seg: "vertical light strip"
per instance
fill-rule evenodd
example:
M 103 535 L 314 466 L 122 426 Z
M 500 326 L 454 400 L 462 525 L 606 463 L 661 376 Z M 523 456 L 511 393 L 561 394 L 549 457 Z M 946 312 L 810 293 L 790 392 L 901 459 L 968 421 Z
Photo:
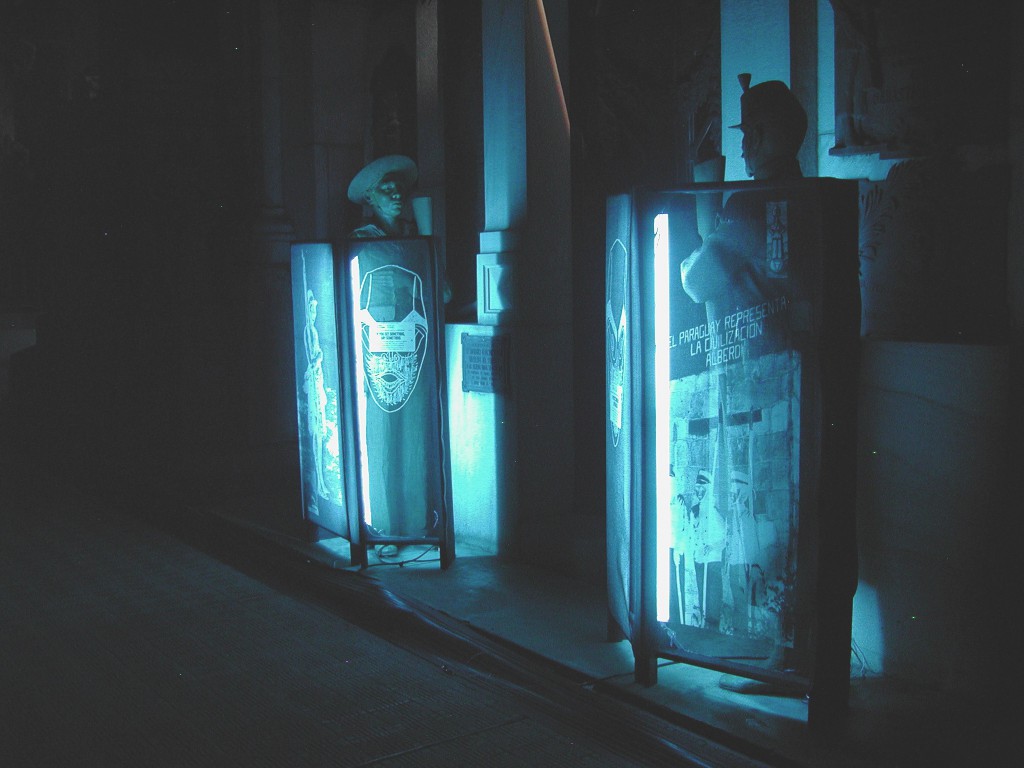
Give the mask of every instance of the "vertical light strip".
M 670 508 L 669 461 L 669 391 L 670 381 L 669 358 L 669 228 L 668 213 L 656 215 L 654 222 L 654 323 L 655 345 L 655 422 L 656 530 L 656 607 L 657 621 L 666 623 L 669 619 L 670 590 L 669 567 L 669 548 L 671 540 L 671 512 Z
M 360 274 L 358 257 L 354 257 L 350 263 L 351 295 L 351 305 L 353 309 L 353 343 L 355 362 L 355 382 L 357 403 L 356 414 L 359 453 L 357 457 L 361 480 L 361 493 L 363 504 L 363 517 L 366 525 L 372 525 L 372 516 L 370 502 L 370 497 L 366 434 L 367 401 L 365 385 L 363 354 L 361 308 L 361 293 Z

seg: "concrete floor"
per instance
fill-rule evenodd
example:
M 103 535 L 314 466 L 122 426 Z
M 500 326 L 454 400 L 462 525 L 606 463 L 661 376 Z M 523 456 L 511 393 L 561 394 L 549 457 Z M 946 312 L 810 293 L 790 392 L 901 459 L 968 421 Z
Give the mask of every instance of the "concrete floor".
M 489 647 L 485 638 L 439 614 L 415 610 L 366 575 L 325 567 L 319 560 L 213 515 L 164 500 L 90 493 L 57 476 L 39 473 L 7 454 L 0 458 L 0 764 L 5 767 L 87 766 L 578 766 L 761 765 L 609 696 L 599 694 L 507 647 Z
M 851 675 L 850 715 L 844 735 L 831 741 L 814 736 L 807 727 L 807 704 L 802 698 L 736 693 L 719 687 L 722 673 L 696 666 L 662 661 L 655 687 L 642 687 L 633 680 L 633 658 L 628 642 L 608 643 L 606 601 L 602 588 L 574 582 L 559 574 L 482 555 L 456 543 L 458 557 L 449 569 L 442 572 L 425 546 L 408 547 L 384 562 L 371 556 L 371 567 L 361 573 L 420 610 L 433 611 L 481 632 L 497 643 L 531 655 L 585 689 L 601 691 L 657 716 L 661 721 L 756 760 L 774 765 L 813 768 L 908 768 L 912 766 L 1018 765 L 1006 756 L 1021 752 L 1006 731 L 1007 711 L 999 699 L 969 700 L 936 686 L 927 688 L 889 677 Z M 268 530 L 266 521 L 274 519 L 272 510 L 231 503 L 215 512 L 232 518 L 237 525 L 257 528 L 283 546 L 295 548 L 336 568 L 349 568 L 347 544 L 338 538 L 310 545 L 282 531 Z M 394 562 L 422 558 L 398 568 Z
M 372 576 L 400 595 L 408 595 L 578 673 L 583 680 L 659 714 L 662 718 L 771 764 L 831 768 L 891 768 L 926 765 L 963 765 L 971 753 L 985 743 L 975 724 L 963 717 L 956 700 L 939 692 L 900 689 L 895 682 L 878 679 L 853 679 L 850 723 L 844 738 L 832 743 L 813 738 L 807 727 L 807 705 L 803 698 L 735 693 L 718 686 L 722 673 L 692 665 L 663 661 L 658 671 L 658 684 L 652 687 L 639 686 L 633 679 L 633 659 L 628 642 L 608 643 L 605 638 L 606 620 L 604 597 L 598 591 L 536 570 L 501 563 L 492 558 L 460 557 L 446 573 L 426 566 L 379 569 Z
M 967 702 L 937 688 L 924 690 L 885 678 L 854 679 L 848 732 L 833 743 L 812 738 L 801 699 L 732 693 L 718 687 L 719 673 L 691 665 L 664 662 L 654 687 L 636 685 L 629 644 L 607 642 L 604 591 L 549 572 L 479 556 L 462 546 L 454 565 L 443 573 L 423 548 L 408 548 L 399 559 L 425 555 L 415 563 L 352 569 L 341 540 L 309 543 L 288 491 L 199 494 L 188 504 L 127 482 L 121 491 L 106 479 L 90 489 L 35 470 L 3 451 L 0 458 L 0 751 L 0 766 L 385 765 L 589 766 L 668 765 L 900 768 L 907 766 L 1010 765 L 1009 709 L 999 701 Z

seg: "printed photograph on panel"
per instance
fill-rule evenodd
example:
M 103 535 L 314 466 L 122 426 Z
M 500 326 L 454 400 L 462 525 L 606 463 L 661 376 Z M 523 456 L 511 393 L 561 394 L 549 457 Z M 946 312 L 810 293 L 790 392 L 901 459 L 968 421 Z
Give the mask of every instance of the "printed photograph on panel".
M 735 193 L 729 198 L 713 231 L 682 257 L 673 253 L 673 286 L 670 292 L 670 376 L 669 391 L 670 491 L 671 541 L 658 543 L 670 550 L 670 611 L 661 642 L 710 656 L 739 655 L 756 663 L 782 668 L 785 648 L 794 646 L 794 591 L 797 563 L 801 357 L 790 339 L 791 310 L 794 303 L 788 202 L 759 191 Z

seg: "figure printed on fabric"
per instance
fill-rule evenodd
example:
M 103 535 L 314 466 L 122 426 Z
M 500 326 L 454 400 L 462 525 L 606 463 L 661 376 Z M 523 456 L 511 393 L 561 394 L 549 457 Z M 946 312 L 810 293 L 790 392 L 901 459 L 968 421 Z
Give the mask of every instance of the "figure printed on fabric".
M 339 534 L 347 530 L 346 511 L 346 481 L 341 452 L 344 428 L 339 424 L 344 415 L 339 408 L 340 375 L 335 310 L 333 254 L 326 244 L 299 244 L 292 247 L 291 276 L 295 390 L 298 425 L 299 451 L 304 511 L 316 524 Z
M 307 405 L 307 430 L 312 442 L 312 454 L 314 462 L 317 492 L 321 497 L 330 498 L 324 475 L 324 449 L 327 433 L 327 393 L 324 385 L 323 362 L 323 355 L 316 326 L 317 307 L 318 303 L 312 290 L 306 289 L 306 320 L 303 335 L 307 364 L 304 380 L 304 387 Z
M 698 472 L 694 487 L 694 503 L 687 509 L 690 533 L 688 553 L 693 563 L 697 601 L 695 626 L 718 630 L 721 615 L 723 587 L 722 574 L 722 556 L 726 541 L 726 523 L 708 490 L 713 486 L 713 478 L 708 470 L 703 469 Z
M 611 431 L 612 445 L 617 446 L 623 425 L 624 389 L 627 320 L 625 307 L 628 277 L 627 254 L 625 246 L 619 239 L 613 243 L 607 258 L 607 272 L 606 279 L 609 286 L 609 296 L 606 302 L 606 331 L 609 335 L 609 342 L 607 346 L 610 351 L 607 363 L 609 374 L 608 415 Z

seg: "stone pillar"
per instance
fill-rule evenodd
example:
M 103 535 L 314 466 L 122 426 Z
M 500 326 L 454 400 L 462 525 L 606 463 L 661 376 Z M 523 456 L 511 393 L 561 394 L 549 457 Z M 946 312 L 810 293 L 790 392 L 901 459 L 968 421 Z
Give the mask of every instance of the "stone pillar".
M 805 176 L 810 177 L 818 176 L 818 152 L 819 118 L 818 95 L 819 84 L 818 69 L 818 10 L 819 0 L 790 0 L 790 88 L 807 112 L 808 126 L 804 142 L 798 154 L 798 159 Z
M 414 196 L 431 198 L 432 226 L 431 233 L 442 265 L 446 264 L 445 255 L 444 154 L 442 100 L 440 85 L 438 42 L 438 0 L 424 0 L 416 5 L 417 155 L 419 178 Z
M 1008 300 L 1014 357 L 1014 368 L 1018 391 L 1022 381 L 1021 375 L 1024 371 L 1024 53 L 1019 46 L 1013 46 L 1011 57 L 1011 84 L 1009 100 L 1009 157 L 1011 168 L 1011 208 L 1007 270 Z M 1024 7 L 1017 5 L 1012 13 L 1012 40 L 1020 39 L 1018 35 L 1024 32 Z M 1024 416 L 1018 399 L 1016 410 L 1018 414 L 1016 423 L 1024 429 Z
M 590 570 L 592 558 L 604 558 L 604 549 L 593 535 L 598 532 L 583 525 L 601 518 L 576 515 L 574 492 L 575 468 L 573 389 L 573 301 L 571 235 L 571 185 L 569 121 L 543 0 L 527 0 L 526 55 L 527 192 L 529 203 L 523 251 L 515 265 L 513 371 L 519 388 L 516 392 L 520 484 L 519 499 L 532 554 L 551 567 L 560 567 L 579 576 L 582 569 Z M 594 354 L 600 354 L 604 335 L 594 327 L 590 338 Z
M 247 351 L 248 437 L 252 445 L 265 445 L 294 438 L 296 430 L 290 290 L 290 246 L 294 238 L 292 224 L 285 210 L 283 187 L 281 91 L 281 55 L 278 0 L 260 0 L 260 49 L 262 200 L 254 232 L 254 252 L 247 277 L 249 288 Z
M 509 323 L 512 317 L 512 260 L 519 249 L 526 222 L 527 188 L 526 61 L 526 0 L 485 0 L 482 13 L 483 55 L 484 199 L 484 230 L 481 234 L 477 271 L 477 318 L 479 324 L 492 325 Z
M 481 13 L 484 194 L 484 231 L 480 233 L 477 261 L 477 324 L 454 324 L 447 326 L 449 410 L 454 522 L 458 541 L 507 556 L 522 548 L 517 500 L 520 484 L 516 438 L 516 397 L 521 384 L 512 365 L 509 386 L 500 392 L 475 391 L 468 383 L 464 389 L 462 347 L 465 339 L 478 341 L 499 335 L 516 343 L 511 325 L 513 304 L 511 270 L 520 249 L 526 216 L 526 155 L 525 0 L 484 0 Z
M 527 196 L 526 181 L 526 97 L 525 52 L 526 0 L 484 0 L 482 13 L 483 55 L 484 189 L 484 227 L 486 232 L 494 232 L 520 229 L 525 225 Z
M 478 323 L 506 328 L 511 337 L 510 356 L 511 384 L 505 419 L 495 425 L 496 465 L 511 475 L 511 484 L 495 503 L 507 507 L 499 537 L 506 552 L 527 559 L 550 561 L 571 534 L 573 514 L 572 308 L 570 220 L 569 125 L 543 4 L 538 0 L 485 0 L 482 11 L 484 142 L 484 224 L 478 257 Z

